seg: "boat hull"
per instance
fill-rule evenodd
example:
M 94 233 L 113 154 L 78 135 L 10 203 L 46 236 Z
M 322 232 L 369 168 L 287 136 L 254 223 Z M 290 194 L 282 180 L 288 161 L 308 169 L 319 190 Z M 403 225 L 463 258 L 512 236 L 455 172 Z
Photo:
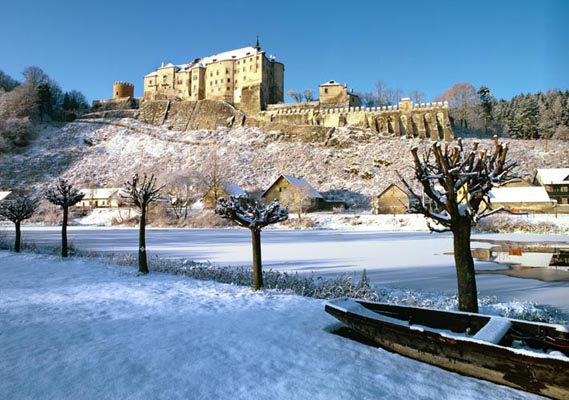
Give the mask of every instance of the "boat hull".
M 560 357 L 548 357 L 544 354 L 529 355 L 525 352 L 515 351 L 508 347 L 472 340 L 468 340 L 410 325 L 400 324 L 375 319 L 367 315 L 359 315 L 355 312 L 327 303 L 325 310 L 350 328 L 382 347 L 408 357 L 434 365 L 455 372 L 557 399 L 569 399 L 569 361 Z

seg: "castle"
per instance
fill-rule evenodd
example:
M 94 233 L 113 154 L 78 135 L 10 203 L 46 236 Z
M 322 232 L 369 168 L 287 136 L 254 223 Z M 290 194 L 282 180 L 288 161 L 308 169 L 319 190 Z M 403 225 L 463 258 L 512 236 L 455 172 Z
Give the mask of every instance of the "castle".
M 190 63 L 180 65 L 164 64 L 144 77 L 144 100 L 153 100 L 175 99 L 196 101 L 207 99 L 224 101 L 247 113 L 255 113 L 266 109 L 268 104 L 275 104 L 284 101 L 284 65 L 262 51 L 258 39 L 255 47 L 246 47 L 202 58 L 198 58 Z
M 319 85 L 319 100 L 284 105 L 284 65 L 262 51 L 258 39 L 256 45 L 196 59 L 190 63 L 180 65 L 164 64 L 144 77 L 144 98 L 140 105 L 144 122 L 162 125 L 168 120 L 182 118 L 185 122 L 181 125 L 169 124 L 183 130 L 190 129 L 215 128 L 221 124 L 229 126 L 235 123 L 246 124 L 277 124 L 282 127 L 305 126 L 328 128 L 350 126 L 372 130 L 385 137 L 429 138 L 435 140 L 452 140 L 453 136 L 448 115 L 449 107 L 447 102 L 413 104 L 408 98 L 404 98 L 396 105 L 377 107 L 361 107 L 360 98 L 344 84 L 331 80 Z M 113 89 L 113 99 L 93 102 L 99 108 L 139 107 L 138 99 L 134 99 L 134 86 L 125 82 L 115 82 Z

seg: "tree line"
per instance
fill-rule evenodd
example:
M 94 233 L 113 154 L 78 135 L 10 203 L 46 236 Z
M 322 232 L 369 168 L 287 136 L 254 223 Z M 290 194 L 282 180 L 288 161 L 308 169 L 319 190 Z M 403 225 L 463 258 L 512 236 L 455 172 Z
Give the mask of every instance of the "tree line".
M 6 150 L 12 147 L 26 146 L 31 139 L 33 132 L 33 125 L 38 122 L 53 121 L 65 121 L 74 119 L 77 111 L 89 108 L 88 102 L 85 96 L 77 90 L 63 91 L 59 84 L 39 67 L 35 66 L 25 67 L 22 73 L 23 80 L 19 81 L 0 70 L 0 150 Z
M 435 99 L 435 101 L 449 101 L 449 117 L 454 131 L 460 133 L 473 134 L 506 135 L 513 138 L 522 139 L 552 139 L 569 140 L 569 91 L 553 90 L 531 94 L 522 94 L 515 96 L 510 100 L 496 99 L 488 87 L 483 86 L 477 89 L 470 83 L 457 83 Z

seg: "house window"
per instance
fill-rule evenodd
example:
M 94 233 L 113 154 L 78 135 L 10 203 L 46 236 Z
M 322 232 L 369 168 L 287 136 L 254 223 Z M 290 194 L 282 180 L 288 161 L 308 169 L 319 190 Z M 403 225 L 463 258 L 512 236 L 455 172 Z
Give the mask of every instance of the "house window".
M 246 76 L 243 76 L 243 81 L 247 80 L 246 79 Z
M 231 81 L 229 77 L 227 80 L 228 83 Z
M 325 88 L 324 91 L 325 94 L 328 94 L 328 88 Z
M 230 87 L 226 87 L 226 90 L 229 91 L 230 91 Z

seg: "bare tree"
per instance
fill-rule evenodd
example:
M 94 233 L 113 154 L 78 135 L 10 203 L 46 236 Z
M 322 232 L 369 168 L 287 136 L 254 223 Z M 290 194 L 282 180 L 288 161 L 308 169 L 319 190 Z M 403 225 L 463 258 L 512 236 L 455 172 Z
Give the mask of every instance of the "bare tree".
M 375 91 L 377 102 L 378 107 L 383 107 L 389 105 L 389 103 L 387 97 L 388 86 L 382 81 L 380 80 L 375 83 Z
M 420 201 L 420 197 L 413 189 L 411 185 L 402 178 L 403 182 L 411 194 L 411 202 L 408 212 L 422 214 L 428 219 L 431 232 L 452 232 L 455 264 L 457 274 L 459 310 L 478 313 L 477 294 L 474 266 L 470 245 L 471 226 L 482 218 L 501 210 L 492 208 L 488 200 L 488 193 L 493 187 L 520 179 L 519 175 L 511 173 L 518 163 L 506 160 L 508 149 L 507 145 L 499 143 L 497 137 L 494 137 L 495 151 L 479 150 L 477 142 L 474 142 L 471 150 L 466 150 L 460 138 L 456 144 L 434 142 L 428 151 L 420 158 L 417 145 L 411 149 L 414 162 L 415 177 L 421 185 L 424 193 L 432 203 L 432 207 L 428 207 Z M 432 220 L 440 227 L 433 225 Z
M 307 89 L 303 91 L 303 95 L 306 102 L 314 101 L 315 100 L 315 96 L 313 91 L 309 89 Z
M 223 188 L 222 183 L 228 179 L 228 167 L 227 162 L 216 153 L 210 154 L 207 160 L 202 164 L 200 173 L 201 177 L 201 183 L 203 186 L 205 193 L 212 191 L 213 198 L 217 201 L 222 196 Z
M 14 252 L 20 252 L 21 234 L 21 222 L 32 217 L 38 206 L 38 202 L 36 199 L 26 195 L 21 195 L 11 200 L 6 200 L 0 203 L 0 217 L 4 217 L 15 224 L 15 241 Z
M 146 242 L 145 233 L 146 222 L 149 205 L 154 201 L 159 198 L 159 193 L 163 186 L 159 187 L 156 186 L 156 179 L 154 175 L 148 177 L 145 173 L 141 182 L 138 174 L 135 174 L 130 181 L 125 183 L 125 189 L 128 195 L 129 200 L 140 210 L 139 235 L 138 261 L 139 273 L 146 274 L 149 272 L 147 262 Z
M 416 104 L 425 103 L 426 101 L 426 97 L 425 93 L 416 89 L 413 89 L 409 94 L 410 99 Z
M 302 215 L 309 209 L 312 204 L 311 189 L 308 185 L 300 186 L 294 186 L 290 185 L 282 194 L 281 199 L 282 204 L 291 212 L 297 213 L 298 217 L 298 223 L 302 223 Z
M 268 225 L 284 221 L 288 219 L 288 210 L 280 208 L 278 200 L 275 200 L 266 207 L 260 206 L 257 202 L 251 203 L 244 207 L 241 203 L 239 197 L 231 196 L 229 200 L 220 199 L 220 204 L 216 207 L 215 212 L 223 218 L 231 220 L 240 226 L 250 229 L 252 236 L 253 260 L 253 284 L 254 290 L 259 290 L 263 285 L 261 251 L 261 232 L 262 228 Z
M 70 207 L 76 204 L 83 199 L 84 194 L 80 192 L 64 179 L 60 178 L 57 185 L 47 190 L 45 196 L 46 199 L 53 204 L 61 207 L 63 211 L 62 232 L 62 257 L 68 257 L 67 236 L 68 212 Z
M 298 103 L 302 102 L 303 98 L 303 94 L 298 92 L 294 89 L 290 89 L 287 93 L 287 96 L 294 99 L 297 103 Z
M 190 208 L 196 196 L 196 191 L 191 178 L 180 176 L 174 177 L 174 181 L 170 186 L 168 192 L 168 196 L 171 208 L 177 219 L 187 219 Z

